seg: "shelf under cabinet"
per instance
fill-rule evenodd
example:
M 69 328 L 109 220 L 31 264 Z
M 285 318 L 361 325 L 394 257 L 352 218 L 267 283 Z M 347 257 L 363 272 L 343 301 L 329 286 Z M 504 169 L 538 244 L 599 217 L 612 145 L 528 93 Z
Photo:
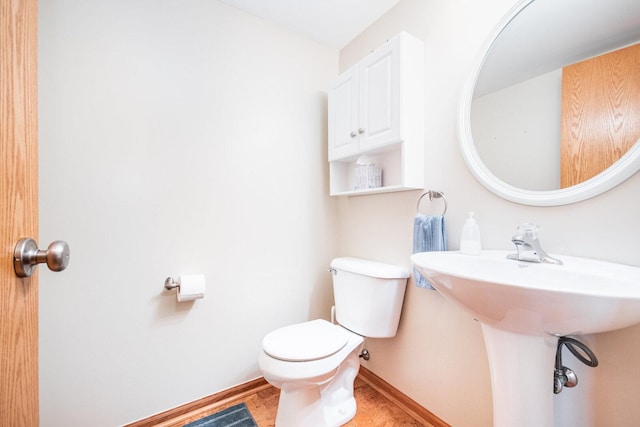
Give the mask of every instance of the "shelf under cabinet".
M 411 167 L 406 160 L 405 145 L 400 143 L 382 152 L 364 154 L 377 166 L 382 169 L 382 187 L 355 190 L 355 172 L 356 162 L 361 155 L 334 161 L 330 163 L 330 196 L 351 196 L 419 189 L 423 188 L 423 175 L 421 171 Z
M 376 194 L 393 192 L 414 190 L 419 189 L 423 189 L 423 186 L 417 187 L 409 187 L 398 185 L 393 186 L 385 186 L 376 188 L 360 190 L 347 191 L 340 193 L 330 194 L 333 196 L 356 196 L 372 194 Z

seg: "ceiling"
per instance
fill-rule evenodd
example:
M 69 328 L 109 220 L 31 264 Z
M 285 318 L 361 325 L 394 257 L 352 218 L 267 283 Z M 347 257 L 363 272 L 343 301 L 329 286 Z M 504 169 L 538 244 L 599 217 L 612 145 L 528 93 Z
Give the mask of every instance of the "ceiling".
M 279 25 L 289 30 L 306 36 L 321 43 L 339 49 L 343 47 L 356 37 L 365 29 L 395 5 L 400 0 L 220 0 L 223 2 Z

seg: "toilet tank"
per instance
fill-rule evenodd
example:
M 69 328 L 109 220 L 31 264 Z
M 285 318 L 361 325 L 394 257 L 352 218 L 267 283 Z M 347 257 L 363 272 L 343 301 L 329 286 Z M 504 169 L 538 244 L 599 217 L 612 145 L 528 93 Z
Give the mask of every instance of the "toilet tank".
M 344 327 L 360 335 L 367 337 L 381 338 L 392 337 L 396 335 L 402 308 L 409 271 L 401 267 L 374 261 L 357 258 L 336 258 L 330 263 L 332 270 L 336 321 Z

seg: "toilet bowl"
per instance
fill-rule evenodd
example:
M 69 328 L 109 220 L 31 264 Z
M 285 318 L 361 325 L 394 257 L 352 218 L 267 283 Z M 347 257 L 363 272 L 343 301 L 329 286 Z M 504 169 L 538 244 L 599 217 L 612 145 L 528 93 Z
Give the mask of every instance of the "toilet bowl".
M 356 412 L 356 404 L 353 394 L 353 382 L 359 370 L 359 357 L 364 341 L 363 337 L 322 319 L 318 319 L 277 329 L 266 336 L 263 341 L 263 349 L 259 358 L 259 365 L 266 380 L 271 384 L 281 389 L 276 421 L 276 426 L 281 427 L 305 426 L 314 427 L 338 427 L 352 419 Z
M 335 303 L 335 317 L 338 324 L 318 319 L 283 327 L 272 331 L 264 337 L 259 358 L 259 365 L 266 380 L 281 390 L 275 425 L 279 427 L 337 427 L 345 424 L 355 416 L 357 408 L 353 385 L 360 366 L 359 356 L 363 348 L 364 337 L 386 338 L 395 336 L 397 330 L 409 272 L 405 268 L 357 258 L 336 258 L 331 263 Z

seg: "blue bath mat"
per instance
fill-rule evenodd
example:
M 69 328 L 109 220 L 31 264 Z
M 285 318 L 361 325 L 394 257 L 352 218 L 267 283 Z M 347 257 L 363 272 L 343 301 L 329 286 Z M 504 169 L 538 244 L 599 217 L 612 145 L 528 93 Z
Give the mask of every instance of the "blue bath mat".
M 233 406 L 211 415 L 185 425 L 182 427 L 258 427 L 247 407 L 245 403 L 240 403 L 240 404 Z

